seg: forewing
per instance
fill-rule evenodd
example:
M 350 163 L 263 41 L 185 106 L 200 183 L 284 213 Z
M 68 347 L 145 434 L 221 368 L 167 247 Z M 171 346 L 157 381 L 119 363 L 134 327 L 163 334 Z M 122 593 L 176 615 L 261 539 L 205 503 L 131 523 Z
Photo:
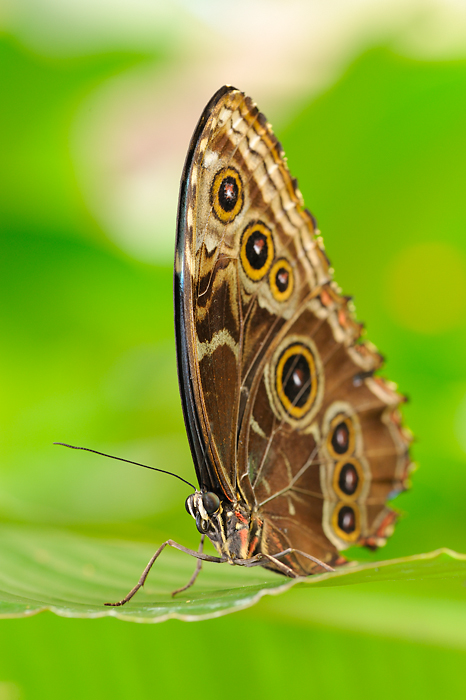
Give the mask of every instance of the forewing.
M 248 400 L 249 390 L 264 351 L 287 318 L 299 307 L 301 296 L 328 279 L 328 264 L 314 233 L 313 218 L 303 208 L 302 198 L 284 163 L 282 150 L 265 119 L 248 97 L 233 88 L 223 88 L 208 105 L 193 138 L 186 165 L 180 202 L 176 267 L 176 300 L 179 370 L 185 413 L 200 484 L 208 488 L 219 483 L 226 494 L 234 500 L 240 487 L 237 482 L 238 442 L 244 409 Z M 251 490 L 246 483 L 240 494 L 250 502 L 254 499 Z

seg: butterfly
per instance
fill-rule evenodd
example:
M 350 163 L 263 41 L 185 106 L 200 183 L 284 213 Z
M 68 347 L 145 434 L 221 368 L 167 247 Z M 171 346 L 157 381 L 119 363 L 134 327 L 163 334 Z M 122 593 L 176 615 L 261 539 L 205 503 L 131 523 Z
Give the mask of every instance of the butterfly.
M 362 326 L 355 321 L 352 303 L 336 285 L 317 225 L 288 169 L 282 148 L 268 122 L 249 97 L 229 85 L 217 91 L 205 108 L 191 140 L 181 181 L 175 261 L 175 326 L 180 390 L 186 427 L 199 485 L 185 503 L 202 537 L 197 552 L 170 540 L 162 544 L 149 562 L 138 584 L 117 605 L 125 604 L 143 584 L 152 565 L 166 546 L 172 546 L 197 558 L 197 567 L 190 581 L 178 593 L 193 584 L 204 561 L 226 562 L 247 567 L 259 565 L 294 578 L 331 570 L 347 562 L 340 552 L 355 544 L 377 549 L 392 532 L 397 515 L 385 502 L 407 488 L 411 463 L 408 450 L 411 438 L 401 422 L 399 407 L 403 400 L 393 384 L 375 375 L 383 359 L 371 343 L 361 340 Z M 218 557 L 202 552 L 206 535 L 216 548 Z

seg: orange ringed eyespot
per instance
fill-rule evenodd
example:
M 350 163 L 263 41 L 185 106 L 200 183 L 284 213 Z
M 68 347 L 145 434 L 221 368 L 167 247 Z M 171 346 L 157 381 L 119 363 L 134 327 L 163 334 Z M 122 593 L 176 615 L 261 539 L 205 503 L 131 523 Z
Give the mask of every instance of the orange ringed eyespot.
M 276 373 L 276 388 L 278 396 L 285 410 L 294 418 L 302 418 L 311 408 L 316 398 L 318 387 L 318 380 L 315 360 L 309 348 L 296 342 L 284 350 L 277 364 Z
M 273 265 L 269 273 L 270 288 L 273 296 L 277 301 L 282 302 L 288 300 L 293 292 L 294 284 L 294 272 L 290 263 L 284 258 L 279 258 Z
M 355 542 L 360 536 L 361 527 L 360 524 L 360 516 L 359 509 L 356 503 L 349 504 L 344 502 L 339 502 L 334 509 L 332 516 L 332 526 L 334 531 L 339 538 L 347 542 Z
M 353 454 L 355 447 L 355 430 L 352 418 L 344 414 L 340 413 L 332 419 L 327 437 L 327 449 L 330 455 L 336 459 L 340 459 L 345 455 L 349 455 Z
M 356 500 L 360 494 L 364 484 L 364 474 L 360 461 L 352 457 L 338 461 L 335 466 L 332 480 L 333 484 L 333 489 L 337 496 L 343 500 L 348 501 Z
M 261 221 L 255 221 L 248 224 L 244 230 L 241 238 L 240 257 L 241 263 L 244 271 L 249 278 L 254 281 L 259 281 L 265 276 L 269 269 L 274 257 L 274 247 L 271 229 Z
M 229 223 L 235 219 L 242 209 L 244 201 L 244 192 L 241 178 L 238 172 L 235 168 L 230 167 L 222 168 L 215 176 L 211 188 L 210 198 L 214 213 L 219 220 L 224 223 Z

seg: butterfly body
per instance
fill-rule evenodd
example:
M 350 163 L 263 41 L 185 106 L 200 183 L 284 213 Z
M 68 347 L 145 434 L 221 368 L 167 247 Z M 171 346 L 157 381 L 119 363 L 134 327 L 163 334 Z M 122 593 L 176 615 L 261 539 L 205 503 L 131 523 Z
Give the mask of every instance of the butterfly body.
M 385 505 L 386 499 L 405 489 L 411 462 L 408 455 L 409 435 L 401 425 L 397 408 L 403 399 L 392 384 L 373 375 L 383 362 L 375 347 L 361 340 L 362 327 L 354 320 L 351 302 L 337 287 L 313 216 L 306 210 L 296 181 L 290 176 L 282 150 L 267 121 L 248 97 L 227 85 L 216 93 L 204 112 L 191 141 L 182 181 L 175 266 L 175 318 L 180 386 L 187 429 L 200 486 L 198 505 L 204 493 L 214 493 L 219 500 L 221 516 L 212 514 L 200 530 L 211 539 L 220 555 L 231 560 L 279 556 L 296 576 L 323 570 L 318 563 L 291 550 L 307 553 L 330 566 L 345 562 L 340 552 L 355 543 L 375 548 L 386 541 L 397 515 Z M 265 558 L 262 565 L 277 569 L 275 561 Z M 193 518 L 200 514 L 193 504 Z
M 212 492 L 198 492 L 187 498 L 186 507 L 187 511 L 194 517 L 199 532 L 208 536 L 221 557 L 232 563 L 238 560 L 247 560 L 259 553 L 259 549 L 262 523 L 258 517 L 251 513 L 250 508 L 244 503 L 232 503 L 227 500 L 222 501 Z M 212 499 L 213 495 L 216 502 L 209 508 L 209 504 Z

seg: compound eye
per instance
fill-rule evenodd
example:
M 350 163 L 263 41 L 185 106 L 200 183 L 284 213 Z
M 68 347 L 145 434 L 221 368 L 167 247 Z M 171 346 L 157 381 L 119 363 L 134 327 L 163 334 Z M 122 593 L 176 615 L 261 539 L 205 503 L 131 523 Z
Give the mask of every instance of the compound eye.
M 196 517 L 196 526 L 198 530 L 201 534 L 205 534 L 209 528 L 209 522 L 208 520 L 204 520 L 200 514 L 199 512 Z
M 205 511 L 210 515 L 216 512 L 220 507 L 220 499 L 215 493 L 211 492 L 206 492 L 208 493 L 203 494 L 202 498 Z
M 189 515 L 192 515 L 192 506 L 193 496 L 191 495 L 189 496 L 188 496 L 185 502 L 185 506 L 186 510 Z

